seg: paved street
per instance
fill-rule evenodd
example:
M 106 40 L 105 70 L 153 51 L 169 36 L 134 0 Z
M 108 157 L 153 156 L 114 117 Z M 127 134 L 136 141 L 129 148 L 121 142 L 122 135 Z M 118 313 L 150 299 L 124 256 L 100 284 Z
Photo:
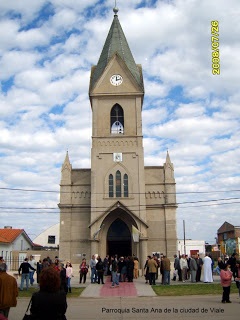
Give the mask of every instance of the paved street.
M 232 304 L 221 304 L 221 297 L 217 295 L 199 296 L 167 297 L 157 297 L 149 284 L 145 284 L 143 276 L 133 282 L 133 286 L 134 290 L 130 290 L 130 295 L 135 291 L 137 296 L 128 296 L 126 289 L 129 285 L 128 283 L 120 284 L 120 288 L 108 289 L 104 289 L 103 285 L 91 284 L 88 278 L 86 285 L 78 284 L 79 278 L 75 276 L 72 280 L 72 286 L 87 286 L 79 298 L 68 298 L 68 308 L 66 316 L 68 320 L 109 319 L 117 320 L 128 319 L 144 319 L 148 318 L 153 319 L 179 319 L 183 320 L 188 319 L 205 320 L 239 320 L 240 308 L 240 300 L 237 294 L 231 294 Z M 23 298 L 19 298 L 17 307 L 10 310 L 9 320 L 21 320 L 28 305 L 29 299 Z M 108 278 L 105 285 L 109 287 L 110 283 Z M 172 285 L 178 285 L 180 282 L 172 282 Z M 219 277 L 215 277 L 214 281 L 219 282 Z M 193 285 L 197 286 L 198 284 L 186 283 L 189 285 Z M 105 297 L 100 296 L 104 293 Z
M 68 320 L 108 319 L 119 320 L 126 319 L 163 319 L 177 319 L 181 320 L 190 319 L 203 320 L 208 319 L 215 320 L 239 320 L 240 306 L 239 300 L 237 294 L 231 296 L 232 304 L 221 304 L 219 296 L 210 296 L 156 297 L 118 297 L 96 298 L 74 298 L 68 299 L 68 308 L 66 316 Z M 22 320 L 23 315 L 29 301 L 29 299 L 22 298 L 18 300 L 18 304 L 16 308 L 12 308 L 10 312 L 9 320 Z

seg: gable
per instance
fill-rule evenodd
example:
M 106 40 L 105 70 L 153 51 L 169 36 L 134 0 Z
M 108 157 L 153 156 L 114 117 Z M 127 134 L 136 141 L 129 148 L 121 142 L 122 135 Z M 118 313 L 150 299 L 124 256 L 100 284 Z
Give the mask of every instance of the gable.
M 117 53 L 116 53 L 109 62 L 104 71 L 95 84 L 93 89 L 91 90 L 90 95 L 101 94 L 115 95 L 118 94 L 122 95 L 131 94 L 139 94 L 143 95 L 143 81 L 141 86 L 139 85 L 134 77 L 131 73 L 123 60 L 119 57 Z M 111 84 L 110 79 L 114 75 L 121 75 L 123 80 L 121 85 L 116 86 Z M 137 66 L 139 67 L 139 72 L 142 78 L 142 73 L 141 66 Z M 94 70 L 93 68 L 92 72 L 93 74 Z
M 227 222 L 223 222 L 225 223 L 218 229 L 218 233 L 222 233 L 230 231 L 233 231 L 234 230 L 234 226 L 231 224 Z

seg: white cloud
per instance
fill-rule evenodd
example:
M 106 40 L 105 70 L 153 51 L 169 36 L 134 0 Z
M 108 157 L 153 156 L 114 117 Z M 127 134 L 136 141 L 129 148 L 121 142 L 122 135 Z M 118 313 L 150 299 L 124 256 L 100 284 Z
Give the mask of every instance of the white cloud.
M 1 80 L 5 80 L 24 70 L 33 66 L 36 62 L 39 57 L 38 53 L 20 51 L 16 50 L 11 50 L 13 51 L 6 52 L 2 57 L 0 61 L 0 71 L 1 69 L 0 78 Z
M 174 166 L 178 192 L 217 191 L 237 190 L 239 185 L 239 167 L 240 147 L 239 116 L 240 50 L 239 41 L 240 25 L 239 21 L 240 7 L 238 0 L 221 0 L 203 1 L 191 0 L 157 1 L 154 5 L 149 1 L 132 0 L 117 4 L 120 8 L 118 16 L 136 62 L 143 65 L 145 92 L 143 115 L 145 165 L 163 165 L 168 149 Z M 1 40 L 0 57 L 0 79 L 1 83 L 0 100 L 0 173 L 0 187 L 52 190 L 58 191 L 62 164 L 68 149 L 73 168 L 90 167 L 92 113 L 88 96 L 90 67 L 97 62 L 113 18 L 114 1 L 78 0 L 25 0 L 19 1 L 9 0 L 0 2 L 0 36 Z M 188 238 L 199 237 L 206 240 L 214 239 L 217 228 L 226 220 L 236 225 L 238 210 L 237 204 L 198 207 L 180 204 L 177 212 L 179 237 L 182 235 L 181 220 L 192 221 L 186 226 Z M 54 193 L 22 192 L 1 190 L 0 201 L 11 206 L 38 206 L 57 207 L 59 195 Z M 213 76 L 211 68 L 211 20 L 219 20 L 220 64 L 221 76 Z M 38 224 L 30 222 L 36 215 L 28 212 L 30 218 L 22 227 L 38 235 L 44 227 L 58 222 L 58 214 L 38 214 Z M 231 194 L 197 194 L 181 193 L 177 195 L 178 202 L 200 201 L 213 198 L 225 198 Z M 7 224 L 21 228 L 21 214 L 16 213 L 16 219 L 8 212 L 1 212 Z

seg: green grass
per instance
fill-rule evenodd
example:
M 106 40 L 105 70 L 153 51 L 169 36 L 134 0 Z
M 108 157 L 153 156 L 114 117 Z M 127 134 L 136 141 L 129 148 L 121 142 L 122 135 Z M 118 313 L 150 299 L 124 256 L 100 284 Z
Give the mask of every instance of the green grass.
M 22 291 L 19 290 L 19 296 L 20 298 L 24 297 L 28 297 L 30 298 L 34 292 L 36 292 L 40 290 L 37 288 L 30 287 L 28 291 L 25 289 Z M 72 293 L 68 293 L 67 296 L 67 298 L 74 298 L 79 297 L 82 292 L 85 288 L 83 287 L 79 287 L 81 288 L 72 288 Z
M 219 283 L 217 284 L 212 283 L 206 284 L 202 283 L 200 284 L 190 284 L 172 285 L 167 286 L 161 285 L 152 286 L 153 289 L 158 296 L 176 296 L 195 295 L 221 295 L 222 293 L 222 287 Z M 235 284 L 232 284 L 231 289 L 231 293 L 238 293 L 238 290 Z
M 161 285 L 152 286 L 153 289 L 158 296 L 174 296 L 197 295 L 222 295 L 222 286 L 218 283 L 214 283 L 208 284 L 200 283 L 198 284 L 189 284 L 171 285 L 167 286 Z M 30 287 L 28 291 L 24 290 L 19 292 L 19 298 L 25 297 L 30 298 L 34 292 L 36 292 L 39 290 L 36 288 Z M 74 298 L 79 297 L 85 288 L 81 287 L 79 288 L 72 288 L 72 293 L 67 294 L 67 298 Z M 231 287 L 231 293 L 238 293 L 238 290 L 234 282 Z

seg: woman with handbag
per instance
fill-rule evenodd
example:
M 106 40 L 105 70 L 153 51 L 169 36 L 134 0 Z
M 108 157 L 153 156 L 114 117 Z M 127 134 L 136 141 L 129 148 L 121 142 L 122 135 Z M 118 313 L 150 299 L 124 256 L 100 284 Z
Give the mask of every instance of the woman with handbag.
M 62 290 L 60 290 L 60 279 L 59 272 L 55 270 L 51 266 L 42 270 L 40 276 L 40 291 L 33 293 L 32 298 L 30 310 L 31 315 L 31 319 L 38 320 L 67 320 L 65 315 L 67 308 L 66 293 Z

